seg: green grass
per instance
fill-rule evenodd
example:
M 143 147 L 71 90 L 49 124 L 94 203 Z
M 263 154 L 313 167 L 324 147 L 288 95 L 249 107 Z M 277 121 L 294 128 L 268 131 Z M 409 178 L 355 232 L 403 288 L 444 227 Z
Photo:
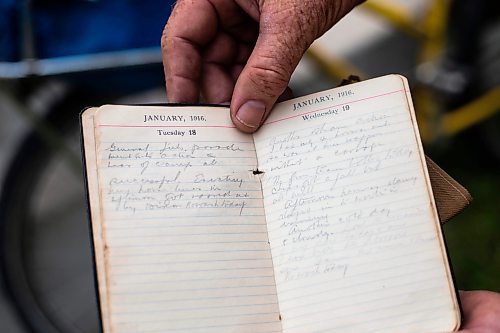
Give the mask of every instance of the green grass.
M 468 290 L 483 289 L 500 291 L 500 164 L 487 149 L 485 144 L 480 138 L 479 129 L 462 134 L 453 139 L 446 148 L 445 152 L 437 153 L 429 152 L 429 156 L 435 160 L 440 166 L 469 190 L 474 200 L 471 205 L 444 227 L 444 231 L 458 288 Z

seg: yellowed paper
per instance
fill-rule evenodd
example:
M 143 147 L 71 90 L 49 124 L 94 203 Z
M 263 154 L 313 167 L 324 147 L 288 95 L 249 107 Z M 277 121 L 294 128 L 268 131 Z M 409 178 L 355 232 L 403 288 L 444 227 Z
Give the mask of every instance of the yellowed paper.
M 259 168 L 264 171 L 263 194 L 284 332 L 442 332 L 457 329 L 459 321 L 457 306 L 449 273 L 430 187 L 426 179 L 424 161 L 413 116 L 409 109 L 405 84 L 400 76 L 389 76 L 312 95 L 280 104 L 255 136 Z
M 263 208 L 260 182 L 252 172 L 256 165 L 255 151 L 252 137 L 239 132 L 233 127 L 225 108 L 210 108 L 208 113 L 182 108 L 153 108 L 104 106 L 99 109 L 94 119 L 98 141 L 98 158 L 103 228 L 106 235 L 106 256 L 109 292 L 111 332 L 281 332 L 273 272 Z

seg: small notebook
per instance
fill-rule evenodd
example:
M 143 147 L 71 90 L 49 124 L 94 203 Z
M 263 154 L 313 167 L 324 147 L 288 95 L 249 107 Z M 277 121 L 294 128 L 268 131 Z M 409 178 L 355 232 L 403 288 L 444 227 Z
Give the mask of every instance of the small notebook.
M 83 141 L 101 315 L 104 332 L 250 332 L 254 333 L 357 332 L 450 332 L 458 330 L 461 316 L 406 78 L 398 75 L 389 75 L 279 103 L 258 131 L 252 135 L 241 133 L 232 124 L 228 108 L 205 106 L 139 106 L 107 105 L 82 112 Z

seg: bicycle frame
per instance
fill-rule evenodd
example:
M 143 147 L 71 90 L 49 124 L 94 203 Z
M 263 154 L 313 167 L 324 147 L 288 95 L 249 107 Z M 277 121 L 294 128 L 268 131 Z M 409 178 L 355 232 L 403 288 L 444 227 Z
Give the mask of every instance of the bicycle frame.
M 429 88 L 422 85 L 414 85 L 413 92 L 417 112 L 416 114 L 421 136 L 424 142 L 431 144 L 444 137 L 450 137 L 491 117 L 500 111 L 500 85 L 495 86 L 470 102 L 458 108 L 444 112 L 442 106 L 433 97 L 433 93 Z M 420 47 L 418 58 L 419 64 L 435 61 L 442 53 L 445 43 L 445 37 L 449 0 L 435 0 L 428 2 L 423 18 L 416 18 L 405 8 L 392 3 L 369 1 L 363 4 L 361 8 L 387 21 L 397 30 L 419 41 Z M 330 76 L 337 79 L 346 77 L 350 74 L 366 77 L 361 71 L 346 60 L 330 56 L 320 45 L 315 44 L 308 50 L 307 55 L 321 67 Z

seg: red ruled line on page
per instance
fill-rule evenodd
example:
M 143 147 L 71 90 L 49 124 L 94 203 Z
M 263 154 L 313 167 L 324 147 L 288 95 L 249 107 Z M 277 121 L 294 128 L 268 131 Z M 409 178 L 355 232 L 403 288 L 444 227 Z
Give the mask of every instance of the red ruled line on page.
M 99 124 L 98 127 L 106 127 L 127 128 L 236 128 L 236 126 L 222 125 L 160 125 L 162 126 L 156 125 L 125 125 L 103 124 Z
M 401 90 L 398 90 L 382 94 L 367 97 L 356 100 L 346 102 L 328 106 L 326 107 L 298 114 L 270 121 L 265 122 L 262 126 L 268 125 L 287 120 L 318 112 L 319 111 L 330 109 L 345 105 L 364 101 L 372 99 L 389 95 L 402 92 L 407 92 L 404 90 L 399 89 Z
M 271 124 L 294 118 L 300 117 L 304 115 L 311 114 L 320 111 L 329 109 L 334 108 L 345 105 L 364 101 L 393 94 L 408 91 L 400 90 L 393 91 L 382 94 L 370 96 L 356 100 L 349 101 L 317 109 L 311 111 L 277 119 L 272 121 L 265 122 L 262 126 Z M 226 125 L 129 125 L 107 124 L 99 124 L 98 127 L 128 128 L 236 128 L 236 126 Z

